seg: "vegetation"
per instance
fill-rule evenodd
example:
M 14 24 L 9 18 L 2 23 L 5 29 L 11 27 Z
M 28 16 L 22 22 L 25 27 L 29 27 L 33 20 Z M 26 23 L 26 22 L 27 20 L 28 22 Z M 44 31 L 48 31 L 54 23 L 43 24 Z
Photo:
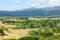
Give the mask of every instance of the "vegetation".
M 38 37 L 28 36 L 27 37 L 23 37 L 18 40 L 38 40 Z
M 6 35 L 4 31 L 8 31 L 8 28 L 3 27 L 5 26 L 0 26 L 0 35 L 2 36 Z
M 6 29 L 5 26 L 2 26 L 0 27 L 0 35 L 5 35 L 5 32 L 4 31 L 8 31 L 8 29 L 13 29 L 13 30 L 16 30 L 19 29 L 20 31 L 21 29 L 38 29 L 38 30 L 33 30 L 28 32 L 29 33 L 29 36 L 26 36 L 21 38 L 18 38 L 18 39 L 6 39 L 6 40 L 60 40 L 60 19 L 57 19 L 57 18 L 50 18 L 50 17 L 49 18 L 35 18 L 35 19 L 34 18 L 30 19 L 31 17 L 17 17 L 17 18 L 16 17 L 12 17 L 12 18 L 11 17 L 5 18 L 4 17 L 0 19 L 0 22 L 2 22 L 2 24 L 4 24 L 4 25 L 15 25 L 15 27 L 7 27 Z M 0 23 L 1 24 L 1 23 Z M 20 32 L 19 33 L 20 33 Z
M 3 39 L 6 40 L 17 40 L 15 39 L 11 38 L 13 39 Z

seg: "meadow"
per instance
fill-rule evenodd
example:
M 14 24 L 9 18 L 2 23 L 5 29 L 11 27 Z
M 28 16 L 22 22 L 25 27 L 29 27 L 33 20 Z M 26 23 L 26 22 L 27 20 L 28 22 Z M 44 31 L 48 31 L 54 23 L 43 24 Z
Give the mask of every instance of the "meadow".
M 60 40 L 60 18 L 58 17 L 59 18 L 53 17 L 46 17 L 48 18 L 44 17 L 46 18 L 42 17 L 30 17 L 32 16 L 26 17 L 19 17 L 21 16 L 16 17 L 12 16 L 14 17 L 8 16 L 0 16 L 0 40 Z

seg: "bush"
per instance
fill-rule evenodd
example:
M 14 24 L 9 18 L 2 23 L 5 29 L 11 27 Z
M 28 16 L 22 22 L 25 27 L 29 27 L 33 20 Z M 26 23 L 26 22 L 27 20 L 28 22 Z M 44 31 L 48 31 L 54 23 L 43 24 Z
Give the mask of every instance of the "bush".
M 13 38 L 9 39 L 3 39 L 6 40 L 17 40 L 15 39 L 11 39 Z
M 30 33 L 28 34 L 33 35 L 37 35 L 37 37 L 39 32 L 37 30 L 33 30 L 28 32 Z
M 53 36 L 53 33 L 40 33 L 40 36 L 47 37 Z
M 23 37 L 17 40 L 38 40 L 39 38 L 38 37 L 28 36 L 27 37 Z
M 60 40 L 60 36 L 56 36 L 46 37 L 40 36 L 39 40 Z

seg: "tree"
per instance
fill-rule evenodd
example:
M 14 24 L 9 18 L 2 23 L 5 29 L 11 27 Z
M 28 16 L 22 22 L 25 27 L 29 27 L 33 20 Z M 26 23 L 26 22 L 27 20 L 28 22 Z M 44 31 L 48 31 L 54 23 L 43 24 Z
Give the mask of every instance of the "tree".
M 5 34 L 4 30 L 5 31 L 8 31 L 8 28 L 6 28 L 3 26 L 1 26 L 0 29 L 0 34 L 4 36 Z
M 4 40 L 3 36 L 4 38 L 4 35 L 6 35 L 4 31 L 8 31 L 9 33 L 8 28 L 6 28 L 3 26 L 1 26 L 0 29 L 0 36 L 2 36 L 2 40 Z
M 53 35 L 53 31 L 54 23 L 50 18 L 46 20 L 42 20 L 41 22 L 41 26 L 39 32 L 40 30 L 39 35 L 41 35 L 47 37 L 48 36 L 52 36 Z

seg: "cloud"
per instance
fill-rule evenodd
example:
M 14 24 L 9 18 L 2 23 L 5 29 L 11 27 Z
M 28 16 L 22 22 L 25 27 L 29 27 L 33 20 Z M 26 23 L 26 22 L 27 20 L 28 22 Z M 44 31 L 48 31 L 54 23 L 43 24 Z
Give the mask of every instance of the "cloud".
M 49 0 L 49 4 L 53 6 L 58 5 L 60 5 L 60 0 Z
M 19 3 L 19 0 L 16 0 L 16 3 Z
M 36 0 L 35 5 L 35 7 L 44 7 L 55 6 L 59 6 L 60 4 L 60 0 Z
M 50 0 L 36 0 L 35 3 L 35 7 L 39 7 L 38 8 L 47 6 L 49 1 Z
M 44 7 L 55 6 L 60 5 L 60 0 L 16 0 L 16 3 L 20 5 L 21 6 L 28 7 L 26 6 L 31 7 L 38 7 L 36 8 Z
M 40 0 L 40 4 L 43 5 L 47 5 L 49 0 Z

